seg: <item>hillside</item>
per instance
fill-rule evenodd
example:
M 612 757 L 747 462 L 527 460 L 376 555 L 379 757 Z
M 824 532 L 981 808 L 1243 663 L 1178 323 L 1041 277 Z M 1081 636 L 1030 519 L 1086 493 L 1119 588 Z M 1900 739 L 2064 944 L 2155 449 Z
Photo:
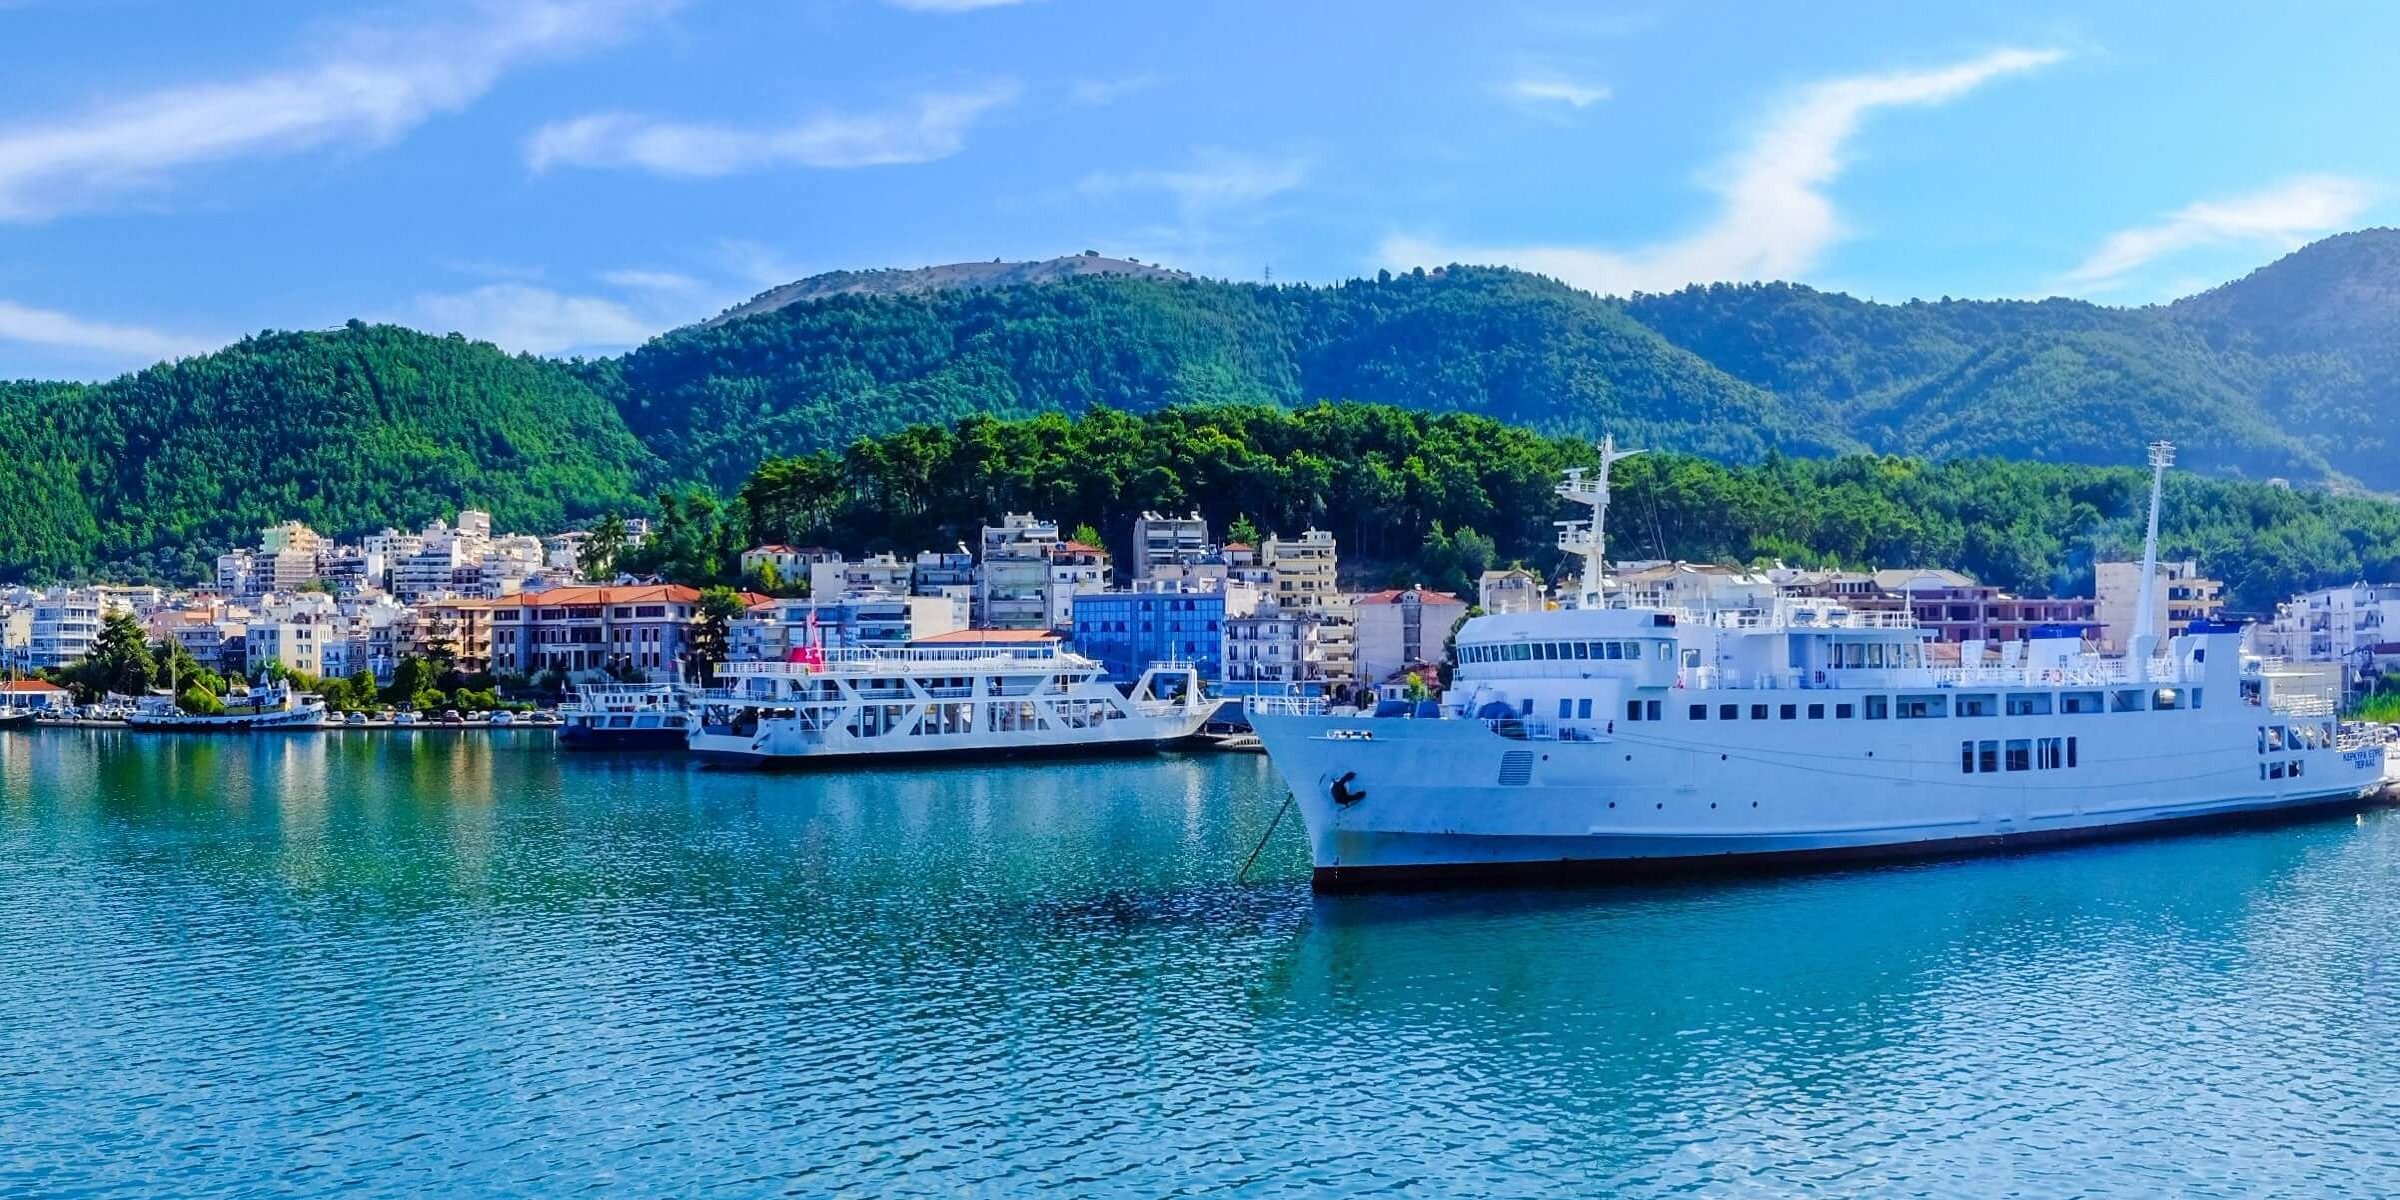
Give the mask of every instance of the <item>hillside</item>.
M 1055 283 L 1077 278 L 1111 276 L 1163 280 L 1189 278 L 1185 273 L 1124 259 L 1110 258 L 1090 253 L 1029 262 L 999 261 L 949 264 L 910 269 L 843 270 L 824 273 L 770 289 L 702 323 L 711 326 L 772 312 L 797 304 L 842 295 L 916 295 L 939 291 L 974 290 Z
M 487 507 L 506 528 L 551 528 L 597 511 L 631 509 L 657 464 L 606 404 L 560 363 L 503 354 L 487 344 L 356 322 L 339 331 L 261 335 L 211 355 L 156 367 L 100 385 L 0 386 L 0 457 L 19 466 L 0 477 L 0 575 L 71 575 L 99 569 L 139 578 L 199 578 L 213 573 L 213 556 L 279 519 L 294 518 L 347 534 L 449 514 L 463 503 Z
M 621 357 L 564 365 L 385 326 L 269 336 L 99 385 L 0 383 L 0 451 L 15 468 L 0 479 L 0 579 L 116 570 L 182 577 L 269 519 L 295 515 L 345 535 L 474 503 L 523 528 L 550 525 L 691 481 L 733 490 L 759 462 L 960 418 L 1233 402 L 1290 407 L 1332 398 L 1487 417 L 1554 435 L 1600 435 L 1740 463 L 1861 451 L 2106 465 L 2139 463 L 2145 441 L 2173 437 L 2187 467 L 2203 474 L 2400 491 L 2400 231 L 2370 230 L 2317 242 L 2240 280 L 2171 305 L 2124 310 L 2065 300 L 1874 303 L 1788 284 L 1720 285 L 1616 300 L 1513 270 L 1465 267 L 1311 287 L 1205 281 L 1144 264 L 1098 256 L 824 275 L 776 289 L 705 324 L 671 331 Z

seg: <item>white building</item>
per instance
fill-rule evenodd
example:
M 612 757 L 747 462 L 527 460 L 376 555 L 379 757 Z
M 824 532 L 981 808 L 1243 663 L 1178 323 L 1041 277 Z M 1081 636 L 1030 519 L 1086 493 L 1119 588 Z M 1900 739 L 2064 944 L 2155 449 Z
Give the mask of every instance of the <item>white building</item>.
M 98 594 L 88 591 L 62 591 L 41 597 L 33 604 L 29 632 L 28 653 L 30 665 L 36 668 L 66 667 L 80 661 L 90 653 L 102 623 L 103 607 Z
M 781 661 L 793 650 L 813 645 L 825 649 L 900 648 L 915 640 L 966 628 L 964 608 L 950 597 L 881 594 L 827 599 L 803 598 L 774 600 L 751 608 L 747 616 L 728 624 L 728 657 L 736 661 Z
M 2273 621 L 2250 627 L 2247 635 L 2254 650 L 2263 656 L 2299 663 L 2339 664 L 2345 686 L 2355 690 L 2366 676 L 2385 674 L 2400 666 L 2400 584 L 2368 584 L 2363 582 L 2303 594 L 2279 605 Z
M 1523 613 L 1540 610 L 1543 606 L 1543 591 L 1541 581 L 1530 572 L 1520 568 L 1484 571 L 1478 582 L 1478 606 L 1487 614 Z
M 810 593 L 814 597 L 825 599 L 872 595 L 903 596 L 911 592 L 912 565 L 886 551 L 855 562 L 834 558 L 809 564 Z
M 1162 569 L 1195 564 L 1212 556 L 1214 551 L 1208 540 L 1207 522 L 1195 511 L 1184 517 L 1173 517 L 1146 511 L 1134 521 L 1131 572 L 1134 580 L 1156 578 Z
M 2153 602 L 2153 625 L 2161 637 L 2181 637 L 2194 620 L 2216 619 L 2223 607 L 2224 583 L 2201 575 L 2196 561 L 2159 562 Z M 2100 642 L 2103 652 L 2123 653 L 2138 619 L 2141 572 L 2140 562 L 2103 562 L 2096 565 L 2097 618 L 2101 625 Z
M 288 669 L 315 676 L 325 674 L 323 647 L 330 626 L 318 618 L 304 615 L 285 620 L 262 620 L 249 623 L 244 632 L 246 670 L 254 673 L 269 663 L 278 663 Z
M 1236 616 L 1229 605 L 1224 624 L 1223 675 L 1231 690 L 1272 693 L 1284 689 L 1310 690 L 1325 683 L 1324 662 L 1318 644 L 1319 634 L 1327 622 L 1323 613 L 1315 609 L 1282 607 L 1270 603 L 1254 605 L 1250 611 Z
M 1051 564 L 1051 551 L 1062 542 L 1056 523 L 1025 514 L 1005 514 L 1002 525 L 982 527 L 980 539 L 977 625 L 989 628 L 1046 629 L 1055 628 Z

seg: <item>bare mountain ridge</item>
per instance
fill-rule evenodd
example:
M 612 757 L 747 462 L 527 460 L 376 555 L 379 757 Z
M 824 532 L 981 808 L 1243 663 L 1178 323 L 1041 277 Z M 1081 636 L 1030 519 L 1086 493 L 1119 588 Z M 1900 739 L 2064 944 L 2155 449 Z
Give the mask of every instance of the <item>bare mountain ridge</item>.
M 1114 276 L 1171 281 L 1192 278 L 1186 272 L 1086 252 L 1044 260 L 1011 262 L 999 260 L 934 265 L 911 269 L 894 268 L 832 271 L 774 287 L 702 323 L 705 327 L 780 310 L 791 305 L 843 295 L 896 296 L 955 290 L 974 290 L 1050 283 L 1095 276 Z

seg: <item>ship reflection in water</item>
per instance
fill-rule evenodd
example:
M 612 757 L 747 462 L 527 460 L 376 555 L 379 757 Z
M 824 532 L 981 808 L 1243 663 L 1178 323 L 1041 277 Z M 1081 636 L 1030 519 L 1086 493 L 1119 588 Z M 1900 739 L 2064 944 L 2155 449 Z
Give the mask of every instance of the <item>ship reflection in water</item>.
M 2392 1044 L 2400 818 L 2390 814 L 1991 859 L 1711 884 L 1316 897 L 1301 833 L 1287 818 L 1244 887 L 1231 880 L 1284 799 L 1267 761 L 1244 755 L 773 776 L 697 771 L 671 759 L 560 754 L 545 738 L 167 740 L 93 729 L 0 734 L 0 1102 L 0 1192 L 236 1194 L 270 1178 L 294 1192 L 544 1194 L 594 1186 L 638 1194 L 1103 1194 L 1935 1194 L 2377 1194 L 2400 1169 L 2390 1130 L 2400 1071 Z

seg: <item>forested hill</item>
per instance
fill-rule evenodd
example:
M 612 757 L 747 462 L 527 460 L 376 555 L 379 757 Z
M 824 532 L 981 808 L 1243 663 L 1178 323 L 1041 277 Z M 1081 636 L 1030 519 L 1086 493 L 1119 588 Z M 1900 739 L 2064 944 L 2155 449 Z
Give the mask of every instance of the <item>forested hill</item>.
M 1113 407 L 1141 413 L 1183 403 L 1355 400 L 1490 417 L 1555 435 L 1598 436 L 1740 462 L 1864 451 L 2108 464 L 2139 463 L 2144 442 L 2169 436 L 2197 473 L 2400 491 L 2400 231 L 2372 230 L 2321 241 L 2230 285 L 2167 306 L 2122 310 L 2069 301 L 1872 303 L 1792 285 L 1726 285 L 1610 300 L 1516 271 L 1468 267 L 1311 287 L 1205 281 L 1106 258 L 851 274 L 800 281 L 722 319 L 669 332 L 623 357 L 562 364 L 381 325 L 265 337 L 98 385 L 0 383 L 0 580 L 91 572 L 180 577 L 267 521 L 293 515 L 345 536 L 475 503 L 512 527 L 545 527 L 695 480 L 731 491 L 765 458 L 830 449 L 920 423 Z
M 0 385 L 0 577 L 70 577 L 98 571 L 125 578 L 179 580 L 212 577 L 214 556 L 231 546 L 255 543 L 259 528 L 290 517 L 345 535 L 451 515 L 462 502 L 488 507 L 503 528 L 548 530 L 597 512 L 632 510 L 662 469 L 608 405 L 561 363 L 502 353 L 487 344 L 355 322 L 342 330 L 255 336 L 218 353 L 155 367 L 101 385 Z

